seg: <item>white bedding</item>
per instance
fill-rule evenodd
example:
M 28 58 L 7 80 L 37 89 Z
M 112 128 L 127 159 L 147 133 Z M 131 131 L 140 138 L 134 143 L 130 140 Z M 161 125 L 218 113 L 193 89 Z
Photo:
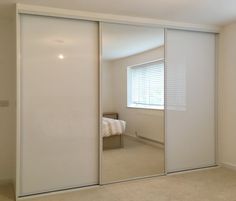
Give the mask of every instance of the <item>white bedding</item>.
M 102 123 L 103 127 L 102 130 L 103 128 L 103 137 L 108 137 L 114 135 L 120 135 L 124 133 L 125 132 L 126 122 L 122 120 L 120 120 L 108 118 L 103 117 Z

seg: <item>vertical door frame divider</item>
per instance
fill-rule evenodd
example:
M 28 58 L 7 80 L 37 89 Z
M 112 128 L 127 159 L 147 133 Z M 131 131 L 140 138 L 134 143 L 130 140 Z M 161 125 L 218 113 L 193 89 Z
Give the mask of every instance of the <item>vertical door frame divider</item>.
M 167 109 L 166 111 L 167 103 L 167 61 L 166 57 L 167 53 L 167 28 L 164 28 L 164 174 L 166 175 L 168 174 L 167 169 L 167 143 L 168 143 L 166 139 L 167 139 L 167 134 L 166 130 L 167 126 Z
M 21 167 L 20 163 L 21 147 L 21 137 L 20 133 L 21 125 L 20 127 L 21 105 L 21 95 L 20 97 L 21 91 L 21 54 L 21 45 L 20 41 L 21 36 L 20 25 L 20 13 L 16 12 L 15 18 L 16 24 L 16 94 L 17 92 L 16 99 L 16 162 L 15 181 L 15 199 L 17 200 L 19 195 L 20 189 L 20 171 Z
M 99 32 L 99 36 L 98 40 L 99 44 L 99 85 L 98 83 L 99 87 L 99 107 L 99 152 L 98 150 L 99 156 L 99 167 L 98 174 L 99 172 L 98 184 L 101 185 L 102 183 L 102 158 L 103 147 L 102 124 L 102 113 L 103 109 L 102 98 L 102 75 L 103 77 L 102 72 L 102 22 L 99 21 L 98 24 Z
M 219 138 L 218 117 L 218 112 L 219 114 L 218 107 L 219 101 L 217 100 L 219 99 L 218 96 L 219 76 L 218 78 L 219 68 L 219 37 L 219 33 L 216 33 L 215 36 L 215 83 L 214 87 L 215 93 L 214 92 L 215 98 L 214 96 L 215 100 L 214 99 L 215 103 L 214 104 L 215 108 L 215 142 L 215 162 L 217 167 L 219 164 L 219 141 L 218 136 Z

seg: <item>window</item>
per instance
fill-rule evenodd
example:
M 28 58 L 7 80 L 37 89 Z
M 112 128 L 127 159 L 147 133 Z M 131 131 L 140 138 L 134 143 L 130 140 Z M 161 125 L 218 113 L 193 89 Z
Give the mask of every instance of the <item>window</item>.
M 127 106 L 130 107 L 138 108 L 157 109 L 164 109 L 164 61 L 162 60 L 160 61 L 151 62 L 144 64 L 138 65 L 130 67 L 127 68 L 127 87 L 128 85 L 127 92 Z

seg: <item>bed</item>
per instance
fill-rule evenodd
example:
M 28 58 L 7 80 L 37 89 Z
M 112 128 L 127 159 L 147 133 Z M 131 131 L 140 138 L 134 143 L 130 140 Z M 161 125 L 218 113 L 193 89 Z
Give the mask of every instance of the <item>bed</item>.
M 122 120 L 118 120 L 118 114 L 116 113 L 107 113 L 103 114 L 102 124 L 103 136 L 103 149 L 107 149 L 122 148 L 123 146 L 123 135 L 125 131 L 126 123 L 126 122 Z

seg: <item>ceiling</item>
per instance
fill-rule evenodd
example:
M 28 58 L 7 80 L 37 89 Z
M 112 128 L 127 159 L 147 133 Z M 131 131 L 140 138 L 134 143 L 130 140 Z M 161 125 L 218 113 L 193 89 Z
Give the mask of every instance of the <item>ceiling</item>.
M 160 28 L 152 28 L 148 27 L 136 26 L 116 24 L 104 23 L 102 30 L 103 30 L 102 35 L 102 44 L 103 60 L 111 60 L 118 59 L 137 54 L 146 51 L 159 47 L 164 45 L 164 30 Z
M 80 10 L 95 12 L 109 13 L 116 14 L 132 16 L 144 17 L 160 19 L 174 21 L 179 21 L 184 22 L 201 24 L 218 25 L 223 25 L 231 22 L 236 20 L 236 0 L 0 0 L 0 17 L 10 17 L 10 12 L 13 11 L 13 4 L 18 2 L 19 3 L 31 4 L 38 5 L 69 9 Z

